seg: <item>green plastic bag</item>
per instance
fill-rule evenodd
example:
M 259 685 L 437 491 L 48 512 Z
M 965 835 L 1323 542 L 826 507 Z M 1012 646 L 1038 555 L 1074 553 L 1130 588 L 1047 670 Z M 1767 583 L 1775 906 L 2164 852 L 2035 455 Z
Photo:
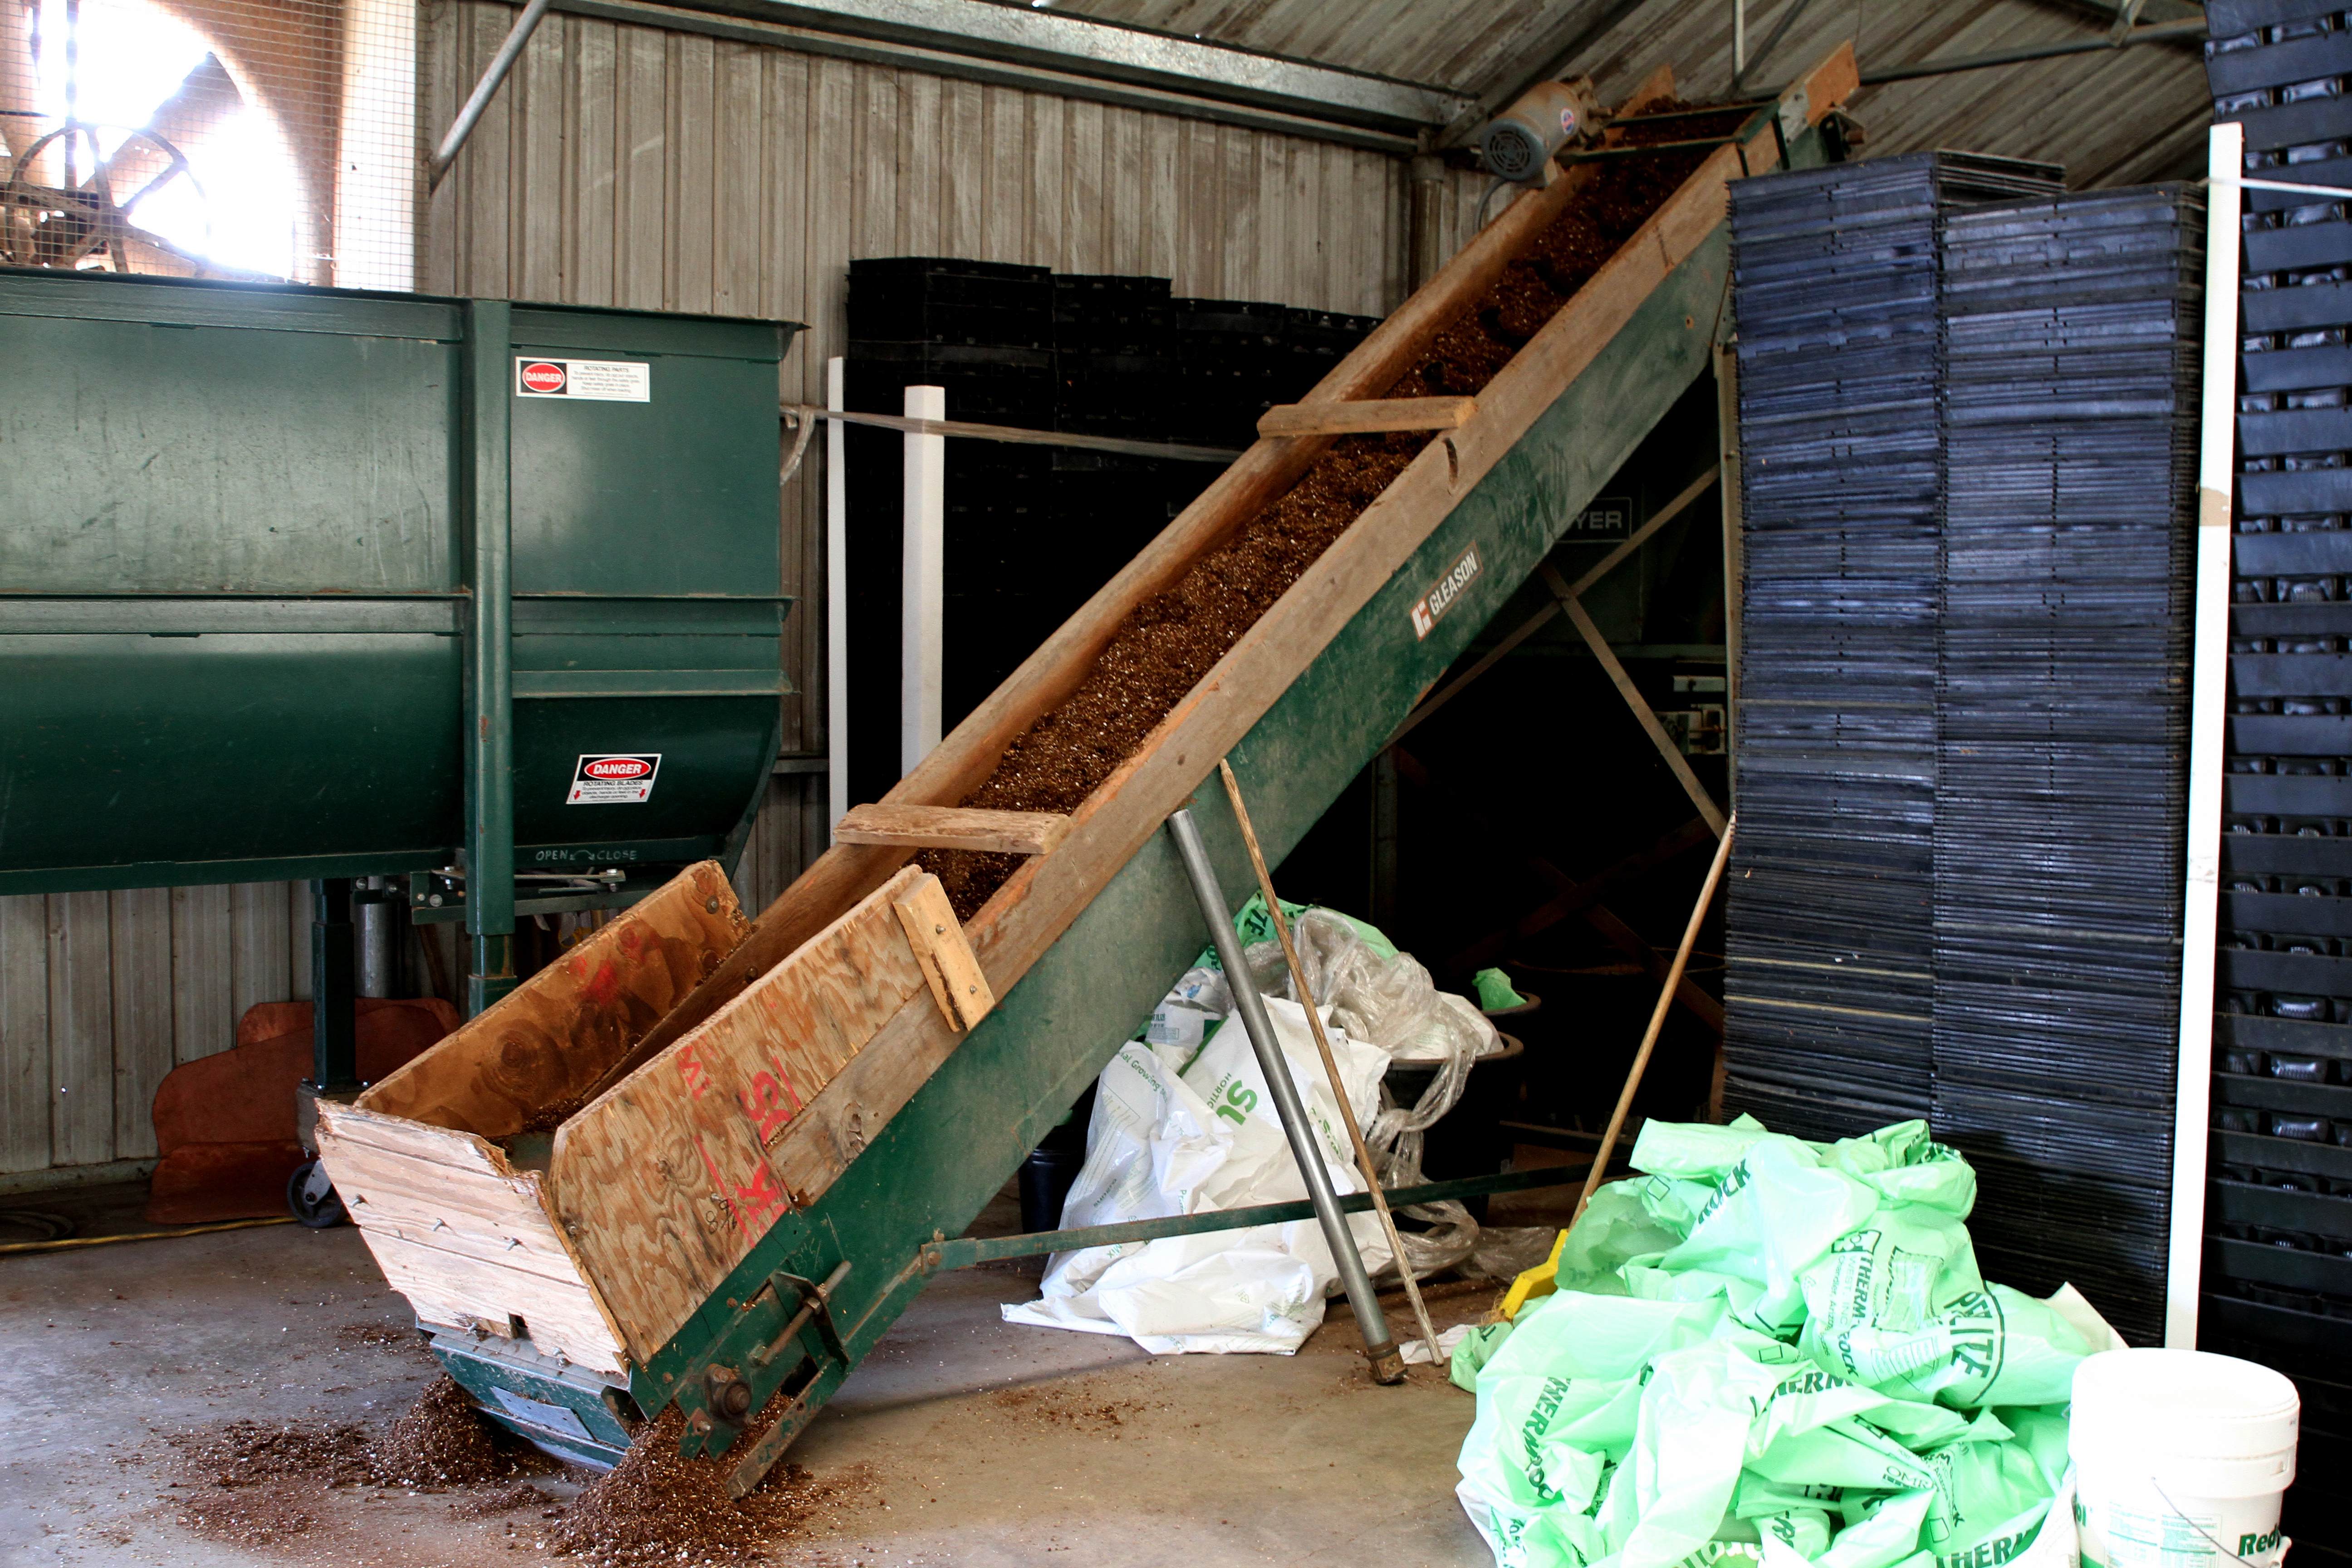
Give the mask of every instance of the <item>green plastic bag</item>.
M 1472 978 L 1481 1009 L 1492 1012 L 1519 1006 L 1525 1004 L 1525 997 L 1517 993 L 1503 972 L 1496 968 L 1487 968 L 1476 972 Z
M 1640 1178 L 1602 1187 L 1561 1248 L 1556 1293 L 1532 1301 L 1475 1373 L 1478 1415 L 1461 1452 L 1459 1496 L 1504 1568 L 1697 1568 L 1728 1559 L 1762 1568 L 1989 1568 L 2055 1553 L 2063 1530 L 2033 1553 L 2066 1476 L 2065 1401 L 2074 1363 L 2098 1347 L 2055 1307 L 1981 1279 L 1964 1222 L 1976 1196 L 1974 1172 L 1915 1121 L 1826 1146 L 1773 1134 L 1746 1117 L 1727 1127 L 1649 1122 L 1632 1152 Z
M 1475 1375 L 1507 1337 L 1514 1324 L 1505 1321 L 1479 1325 L 1470 1330 L 1453 1349 L 1447 1365 L 1449 1380 L 1465 1392 L 1475 1392 Z

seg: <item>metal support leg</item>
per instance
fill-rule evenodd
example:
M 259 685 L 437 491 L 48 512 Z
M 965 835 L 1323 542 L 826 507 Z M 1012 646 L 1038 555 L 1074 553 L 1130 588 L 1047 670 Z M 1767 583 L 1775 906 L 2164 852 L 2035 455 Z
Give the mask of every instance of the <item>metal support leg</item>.
M 353 916 L 356 935 L 357 966 L 356 994 L 362 997 L 383 998 L 393 995 L 394 907 L 383 895 L 388 878 L 371 877 L 356 880 Z
M 354 1021 L 355 973 L 352 880 L 347 878 L 312 880 L 311 965 L 312 969 L 314 1060 L 310 1084 L 315 1091 L 331 1096 L 347 1096 L 358 1091 Z
M 1226 901 L 1190 812 L 1180 808 L 1168 821 L 1234 995 L 1234 1007 L 1254 1050 L 1365 1341 L 1364 1352 L 1377 1382 L 1395 1384 L 1405 1377 L 1402 1357 L 1386 1325 L 1374 1290 L 1341 1209 L 1307 1114 L 1259 994 L 1245 965 Z
M 504 300 L 467 300 L 467 437 L 469 467 L 465 489 L 470 540 L 466 733 L 467 929 L 471 942 L 467 1014 L 478 1015 L 515 988 L 513 847 L 510 494 L 511 395 L 511 306 Z

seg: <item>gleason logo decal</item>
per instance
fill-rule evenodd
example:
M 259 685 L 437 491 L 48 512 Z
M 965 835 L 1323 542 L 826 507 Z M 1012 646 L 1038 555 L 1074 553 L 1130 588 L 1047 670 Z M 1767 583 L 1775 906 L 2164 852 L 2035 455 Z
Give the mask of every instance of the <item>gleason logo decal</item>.
M 661 759 L 660 754 L 580 754 L 566 804 L 642 804 L 649 799 Z
M 1482 563 L 1474 545 L 1465 551 L 1454 565 L 1429 592 L 1412 605 L 1410 613 L 1417 639 L 1425 638 L 1438 622 L 1453 606 L 1467 585 L 1475 579 L 1482 570 Z
M 650 363 L 642 362 L 610 362 L 518 357 L 515 362 L 515 395 L 523 399 L 554 398 L 576 401 L 650 402 Z

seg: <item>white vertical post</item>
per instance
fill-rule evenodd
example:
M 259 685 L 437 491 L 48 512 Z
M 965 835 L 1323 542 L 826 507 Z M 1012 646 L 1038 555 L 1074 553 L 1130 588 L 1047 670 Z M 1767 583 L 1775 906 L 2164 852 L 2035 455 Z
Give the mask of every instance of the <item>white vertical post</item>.
M 900 749 L 901 775 L 910 773 L 940 739 L 942 706 L 943 555 L 945 437 L 909 432 L 904 437 Z M 904 414 L 910 418 L 942 420 L 946 417 L 944 387 L 910 385 L 905 389 Z
M 2201 421 L 2199 483 L 2182 963 L 2165 1328 L 2167 1347 L 2195 1348 L 2198 1331 L 2210 1112 L 2210 1076 L 2227 707 L 2238 326 L 2242 127 L 2226 122 L 2210 130 Z
M 826 421 L 825 473 L 826 531 L 826 718 L 828 787 L 828 834 L 852 804 L 848 797 L 848 698 L 846 528 L 845 424 L 837 419 Z M 826 363 L 826 407 L 836 412 L 845 409 L 845 360 L 834 355 Z

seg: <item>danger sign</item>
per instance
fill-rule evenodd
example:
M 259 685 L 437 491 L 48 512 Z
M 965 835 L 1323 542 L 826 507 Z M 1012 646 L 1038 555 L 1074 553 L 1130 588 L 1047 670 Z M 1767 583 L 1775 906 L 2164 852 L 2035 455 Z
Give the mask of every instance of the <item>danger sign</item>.
M 524 398 L 567 398 L 572 400 L 650 402 L 650 364 L 639 362 L 609 362 L 517 357 L 515 395 Z
M 649 799 L 661 759 L 660 754 L 580 754 L 566 804 L 641 804 Z

